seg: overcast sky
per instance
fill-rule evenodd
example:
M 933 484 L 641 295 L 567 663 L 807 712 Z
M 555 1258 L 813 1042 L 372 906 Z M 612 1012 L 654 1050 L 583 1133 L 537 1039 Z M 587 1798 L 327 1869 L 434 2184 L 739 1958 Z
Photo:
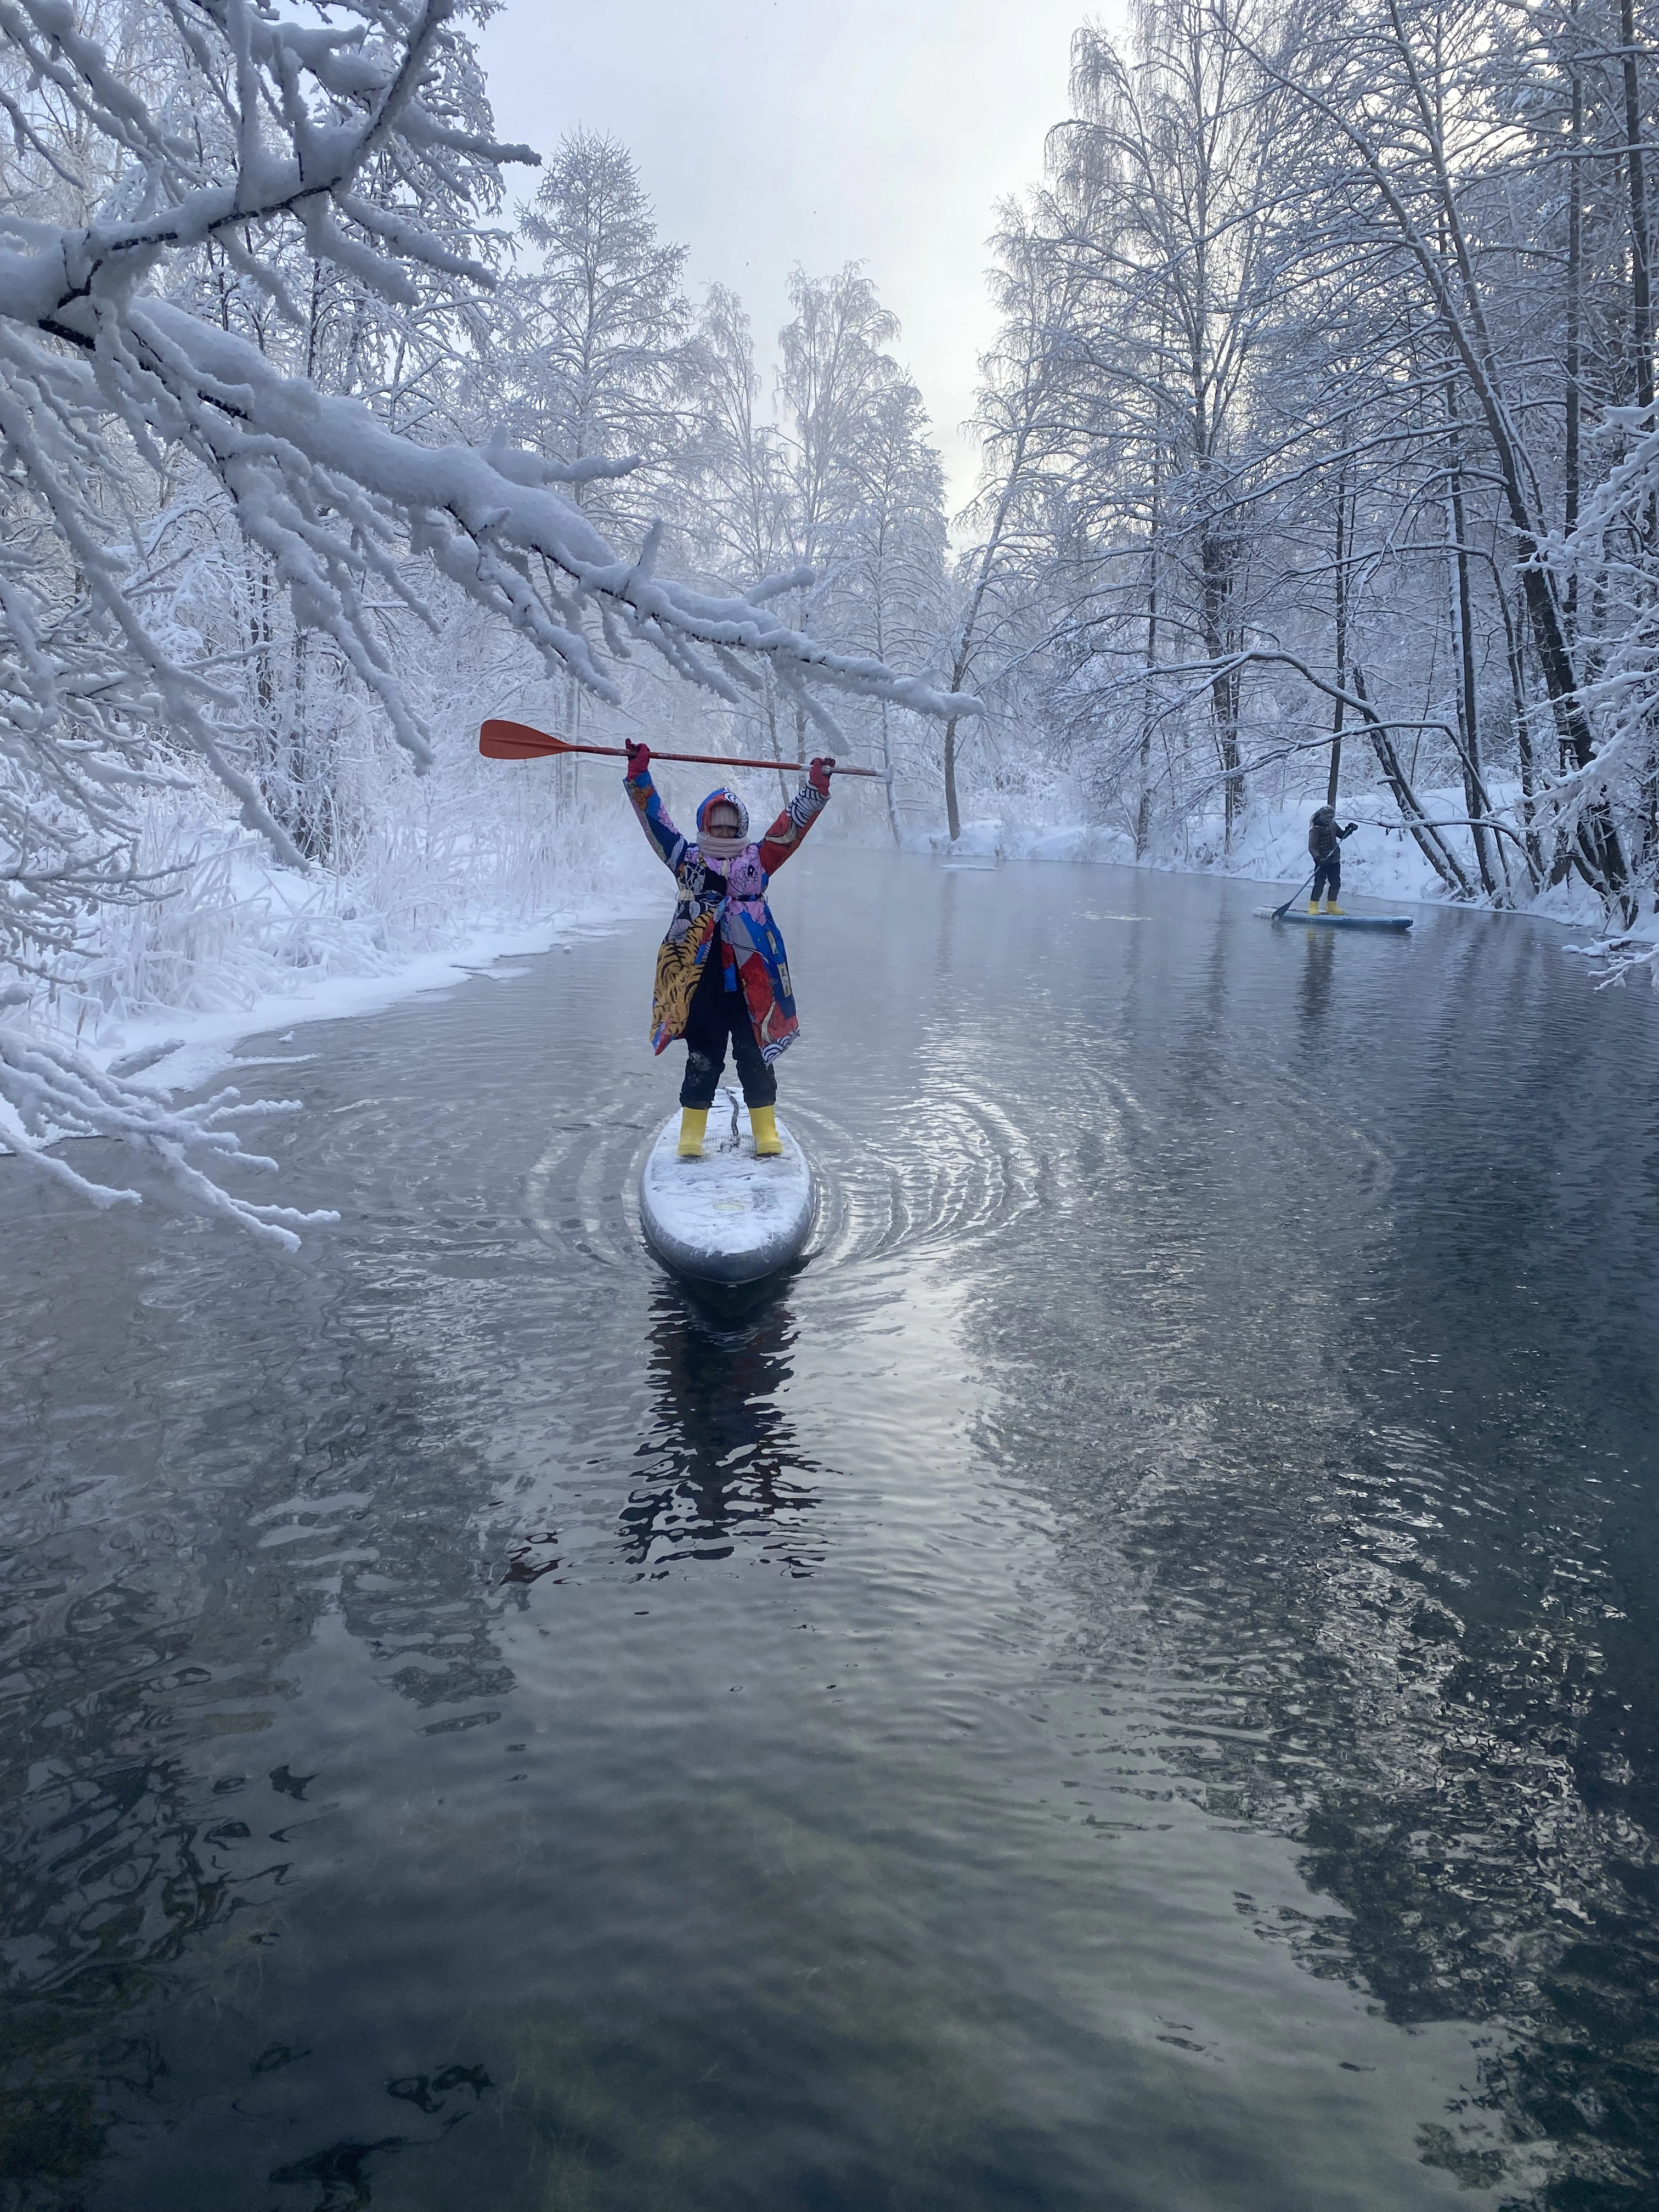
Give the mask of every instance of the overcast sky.
M 717 279 L 738 291 L 750 311 L 761 358 L 770 362 L 776 331 L 787 318 L 787 277 L 796 260 L 817 275 L 861 259 L 903 328 L 897 351 L 921 389 L 947 466 L 953 508 L 972 487 L 973 455 L 957 431 L 971 408 L 976 359 L 992 333 L 982 275 L 998 199 L 1040 179 L 1045 131 L 1065 113 L 1070 33 L 1085 16 L 1117 20 L 1118 6 L 1078 0 L 635 0 L 617 7 L 510 0 L 481 35 L 498 131 L 545 153 L 577 125 L 616 136 L 630 149 L 665 235 L 689 246 L 693 290 Z

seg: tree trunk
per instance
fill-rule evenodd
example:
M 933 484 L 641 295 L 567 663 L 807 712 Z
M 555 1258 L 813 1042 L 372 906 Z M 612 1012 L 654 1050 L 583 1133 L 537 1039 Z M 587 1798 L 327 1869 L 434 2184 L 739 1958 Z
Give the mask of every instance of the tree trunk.
M 1491 810 L 1485 789 L 1480 764 L 1472 605 L 1455 390 L 1449 381 L 1446 399 L 1449 422 L 1447 481 L 1447 517 L 1452 544 L 1452 610 L 1455 656 L 1458 668 L 1457 719 L 1462 773 L 1477 865 L 1482 887 L 1489 897 L 1498 897 L 1499 887 L 1491 863 L 1492 834 L 1480 825 Z
M 1347 569 L 1349 490 L 1346 464 L 1339 473 L 1334 552 L 1336 683 L 1340 690 L 1346 690 L 1348 616 L 1348 586 Z M 1334 809 L 1339 792 L 1346 701 L 1339 696 L 1334 704 L 1326 804 Z
M 1372 746 L 1404 822 L 1422 852 L 1443 882 L 1462 898 L 1473 898 L 1474 888 L 1456 859 L 1429 821 L 1412 787 L 1389 733 L 1370 707 L 1363 671 L 1356 666 L 1352 672 L 1353 690 L 1361 703 Z
M 1243 776 L 1237 737 L 1238 676 L 1236 669 L 1227 668 L 1216 675 L 1210 686 L 1212 727 L 1224 781 L 1224 849 L 1231 853 L 1235 824 L 1243 810 Z M 1219 665 L 1228 655 L 1224 624 L 1231 586 L 1231 550 L 1226 541 L 1207 528 L 1200 541 L 1202 625 L 1206 649 L 1212 661 Z
M 963 613 L 952 666 L 951 690 L 959 693 L 968 678 L 976 625 L 999 558 L 1033 432 L 1036 395 L 1028 393 L 1028 414 L 1019 430 L 1007 463 L 991 529 L 981 550 L 974 588 Z M 949 839 L 953 844 L 960 836 L 960 817 L 957 782 L 957 716 L 946 720 L 944 746 L 944 773 Z
M 1641 106 L 1633 0 L 1621 0 L 1620 27 L 1632 246 L 1632 307 L 1638 405 L 1644 411 L 1650 410 L 1654 401 L 1649 225 L 1645 200 L 1644 151 L 1641 131 Z
M 1535 826 L 1536 763 L 1532 736 L 1529 704 L 1526 696 L 1522 634 L 1511 614 L 1507 597 L 1500 584 L 1497 596 L 1504 622 L 1522 788 L 1522 812 L 1526 829 L 1525 848 L 1533 890 L 1542 887 L 1545 872 L 1541 849 Z
M 902 842 L 896 813 L 894 790 L 894 775 L 890 738 L 889 703 L 884 700 L 881 705 L 881 726 L 884 787 L 890 831 L 896 848 Z
M 1158 551 L 1157 536 L 1158 520 L 1155 481 L 1149 557 L 1146 657 L 1146 682 L 1139 751 L 1139 789 L 1133 847 L 1137 861 L 1143 860 L 1149 847 L 1152 799 L 1151 769 L 1155 704 L 1154 674 L 1158 663 Z

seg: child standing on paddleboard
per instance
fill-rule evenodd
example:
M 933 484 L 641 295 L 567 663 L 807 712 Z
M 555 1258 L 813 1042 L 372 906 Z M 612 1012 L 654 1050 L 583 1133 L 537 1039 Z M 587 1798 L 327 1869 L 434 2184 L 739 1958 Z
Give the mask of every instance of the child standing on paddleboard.
M 681 1093 L 680 1158 L 701 1158 L 707 1121 L 730 1042 L 759 1158 L 782 1153 L 774 1117 L 777 1085 L 773 1064 L 799 1033 L 785 949 L 765 898 L 770 876 L 791 855 L 828 802 L 834 758 L 814 758 L 807 780 L 758 842 L 750 840 L 747 811 L 734 793 L 722 786 L 708 794 L 697 809 L 695 839 L 684 836 L 668 817 L 649 774 L 649 747 L 629 743 L 624 787 L 654 848 L 677 878 L 678 904 L 656 963 L 652 1039 L 657 1054 L 683 1036 L 689 1049 Z
M 1341 884 L 1341 843 L 1356 831 L 1358 823 L 1338 826 L 1334 805 L 1329 803 L 1316 809 L 1311 817 L 1307 848 L 1316 866 L 1308 908 L 1309 915 L 1317 914 L 1322 890 L 1325 898 L 1325 913 L 1334 915 L 1342 912 L 1337 903 Z

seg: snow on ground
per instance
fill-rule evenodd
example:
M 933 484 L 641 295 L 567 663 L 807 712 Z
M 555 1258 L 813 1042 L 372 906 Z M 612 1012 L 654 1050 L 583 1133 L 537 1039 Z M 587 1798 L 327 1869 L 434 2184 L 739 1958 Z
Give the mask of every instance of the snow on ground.
M 156 1007 L 112 1028 L 90 1051 L 96 1064 L 121 1074 L 142 1073 L 145 1086 L 167 1096 L 203 1088 L 227 1069 L 283 1066 L 309 1056 L 303 1054 L 246 1058 L 233 1048 L 243 1038 L 285 1029 L 289 1042 L 295 1025 L 377 1013 L 411 996 L 447 988 L 478 975 L 502 981 L 522 970 L 495 964 L 597 933 L 647 909 L 643 897 L 619 897 L 550 914 L 517 927 L 478 927 L 444 950 L 414 953 L 364 973 L 295 971 L 289 988 L 265 992 L 231 1006 L 187 1013 Z
M 167 896 L 103 909 L 93 955 L 31 1013 L 51 1034 L 76 1043 L 94 1065 L 167 1095 L 199 1089 L 238 1060 L 236 1040 L 307 1022 L 368 1013 L 630 917 L 661 910 L 663 884 L 627 808 L 597 804 L 558 816 L 544 786 L 519 818 L 491 793 L 488 806 L 470 805 L 473 778 L 420 799 L 421 812 L 380 822 L 343 869 L 303 872 L 278 865 L 262 840 L 227 823 L 218 805 L 157 808 L 141 843 L 141 866 L 169 881 Z

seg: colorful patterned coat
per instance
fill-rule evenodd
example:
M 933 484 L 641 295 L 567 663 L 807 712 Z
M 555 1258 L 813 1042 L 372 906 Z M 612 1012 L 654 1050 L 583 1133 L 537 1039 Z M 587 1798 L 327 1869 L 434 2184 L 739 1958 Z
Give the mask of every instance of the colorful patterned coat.
M 726 988 L 742 990 L 759 1048 L 769 1063 L 781 1055 L 799 1034 L 785 948 L 765 899 L 770 876 L 794 851 L 827 802 L 827 796 L 805 782 L 761 838 L 726 860 L 706 854 L 678 831 L 663 806 L 647 769 L 625 781 L 625 788 L 650 842 L 678 878 L 677 909 L 657 957 L 651 1042 L 658 1054 L 684 1034 L 692 999 L 713 943 L 719 943 Z M 746 811 L 728 789 L 710 793 L 696 811 L 699 828 L 715 799 L 732 800 L 746 823 Z

